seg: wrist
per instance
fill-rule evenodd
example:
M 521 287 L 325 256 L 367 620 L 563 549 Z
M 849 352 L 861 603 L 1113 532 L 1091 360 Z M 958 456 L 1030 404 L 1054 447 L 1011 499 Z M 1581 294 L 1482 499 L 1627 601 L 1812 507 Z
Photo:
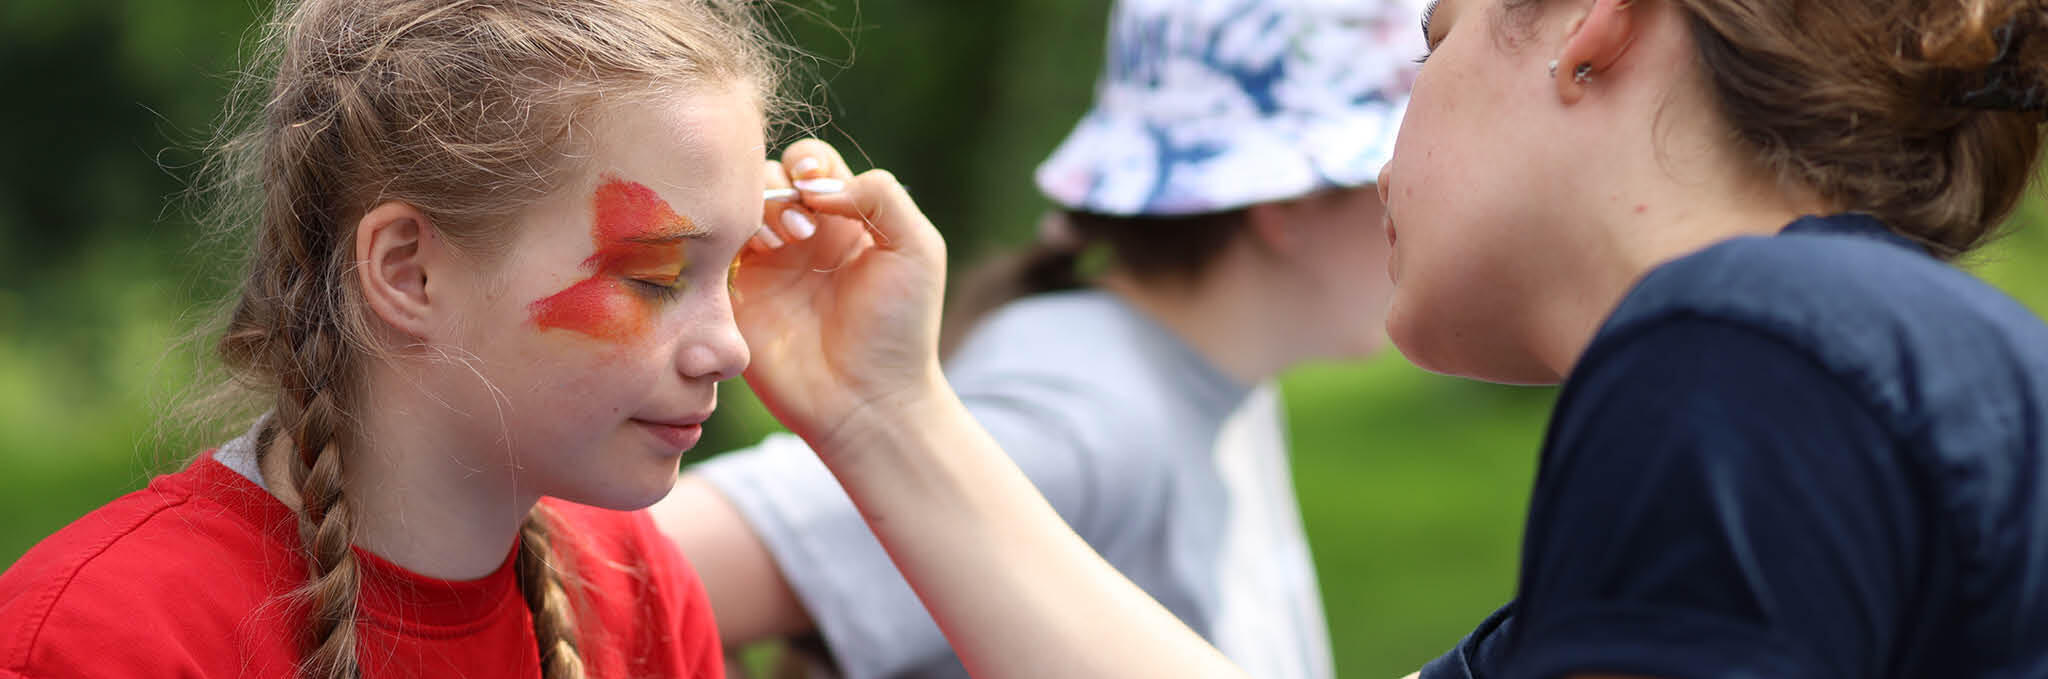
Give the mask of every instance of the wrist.
M 885 453 L 901 453 L 913 455 L 922 448 L 914 445 L 916 439 L 954 408 L 965 411 L 935 362 L 930 367 L 892 389 L 884 390 L 856 405 L 838 425 L 811 442 L 812 447 L 835 473 L 850 465 L 865 464 L 864 460 Z
M 866 404 L 828 439 L 813 442 L 814 449 L 877 535 L 930 532 L 961 535 L 989 535 L 990 517 L 1018 515 L 1034 503 L 1056 518 L 1034 487 L 981 426 L 945 380 L 934 372 L 933 377 Z

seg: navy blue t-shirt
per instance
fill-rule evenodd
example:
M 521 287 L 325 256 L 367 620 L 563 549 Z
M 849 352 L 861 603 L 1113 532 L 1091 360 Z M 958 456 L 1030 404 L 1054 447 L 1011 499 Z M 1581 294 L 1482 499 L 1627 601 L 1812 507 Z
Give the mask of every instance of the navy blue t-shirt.
M 1583 672 L 1672 677 L 2048 677 L 2048 326 L 2018 303 L 1859 215 L 1799 219 L 1775 237 L 1734 239 L 1659 267 L 1634 288 L 1598 332 L 1564 386 L 1544 446 L 1526 529 L 1517 598 L 1423 672 L 1423 678 L 1549 678 Z

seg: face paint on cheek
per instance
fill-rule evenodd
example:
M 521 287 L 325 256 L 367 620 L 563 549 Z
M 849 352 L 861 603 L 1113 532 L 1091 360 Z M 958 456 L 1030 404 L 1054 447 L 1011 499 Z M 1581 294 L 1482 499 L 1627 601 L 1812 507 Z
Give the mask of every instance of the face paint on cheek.
M 621 342 L 628 341 L 644 333 L 649 323 L 644 310 L 619 283 L 594 276 L 578 282 L 556 294 L 533 303 L 529 308 L 534 323 L 539 327 L 569 330 L 593 337 Z
M 685 264 L 684 239 L 695 231 L 695 226 L 644 185 L 607 176 L 592 197 L 593 213 L 592 238 L 598 250 L 581 265 L 592 275 L 553 295 L 530 304 L 530 316 L 538 328 L 568 330 L 599 339 L 623 343 L 647 335 L 658 307 L 657 293 L 636 292 L 624 278 L 635 277 L 679 284 L 680 270 Z

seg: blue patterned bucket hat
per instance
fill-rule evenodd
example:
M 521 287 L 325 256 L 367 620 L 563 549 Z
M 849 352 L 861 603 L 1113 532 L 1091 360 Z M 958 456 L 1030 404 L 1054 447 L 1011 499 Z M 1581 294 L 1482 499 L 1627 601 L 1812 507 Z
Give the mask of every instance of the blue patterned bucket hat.
M 1322 188 L 1370 185 L 1391 153 L 1423 46 L 1418 27 L 1420 5 L 1413 0 L 1120 0 L 1112 11 L 1106 61 L 1093 108 L 1036 172 L 1037 184 L 1050 199 L 1066 208 L 1113 215 L 1178 215 L 1211 212 L 1302 196 Z

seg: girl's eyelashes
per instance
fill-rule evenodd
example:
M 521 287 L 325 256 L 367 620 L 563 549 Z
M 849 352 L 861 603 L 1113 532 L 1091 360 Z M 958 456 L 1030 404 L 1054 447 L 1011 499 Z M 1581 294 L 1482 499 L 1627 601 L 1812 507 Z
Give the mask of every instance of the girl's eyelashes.
M 726 271 L 726 286 L 729 294 L 737 295 L 737 280 L 741 266 L 742 256 L 736 254 Z
M 687 286 L 680 276 L 662 276 L 660 277 L 635 277 L 626 279 L 629 287 L 645 299 L 658 302 L 666 302 L 674 300 Z

